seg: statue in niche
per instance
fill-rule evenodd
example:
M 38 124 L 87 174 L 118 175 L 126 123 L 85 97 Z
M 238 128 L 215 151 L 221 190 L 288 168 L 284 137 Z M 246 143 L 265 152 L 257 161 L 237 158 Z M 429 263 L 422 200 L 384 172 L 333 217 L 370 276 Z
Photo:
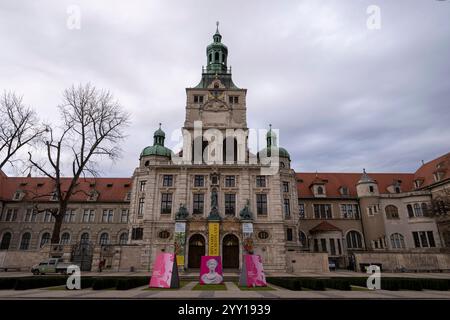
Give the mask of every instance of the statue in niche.
M 243 209 L 240 212 L 240 216 L 242 220 L 251 220 L 253 219 L 253 215 L 249 208 L 250 204 L 248 199 L 247 198 L 247 202 Z

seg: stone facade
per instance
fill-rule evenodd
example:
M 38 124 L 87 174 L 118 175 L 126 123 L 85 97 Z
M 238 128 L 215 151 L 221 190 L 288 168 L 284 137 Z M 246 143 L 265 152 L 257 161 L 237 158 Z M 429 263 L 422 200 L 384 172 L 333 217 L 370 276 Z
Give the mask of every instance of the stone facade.
M 269 129 L 257 154 L 250 153 L 251 132 L 247 126 L 246 90 L 235 86 L 227 61 L 228 51 L 217 30 L 213 42 L 207 49 L 207 67 L 203 69 L 201 81 L 196 87 L 186 89 L 185 121 L 183 128 L 183 149 L 176 153 L 164 146 L 165 134 L 160 127 L 154 134 L 153 144 L 142 151 L 138 165 L 130 178 L 90 178 L 80 182 L 81 193 L 74 196 L 61 232 L 63 236 L 61 253 L 54 251 L 46 239 L 54 226 L 44 211 L 34 216 L 32 207 L 50 208 L 56 205 L 50 197 L 33 200 L 32 193 L 51 194 L 51 181 L 45 178 L 9 177 L 0 172 L 0 248 L 3 257 L 9 256 L 24 265 L 44 256 L 62 254 L 72 260 L 77 244 L 90 242 L 93 271 L 100 260 L 105 259 L 109 268 L 120 271 L 135 270 L 150 270 L 158 253 L 175 251 L 175 228 L 178 222 L 185 226 L 184 260 L 180 265 L 180 269 L 197 270 L 200 256 L 208 254 L 210 246 L 210 223 L 219 223 L 219 251 L 225 268 L 237 270 L 242 267 L 242 253 L 251 252 L 261 255 L 267 272 L 325 271 L 329 265 L 357 270 L 359 264 L 378 256 L 392 271 L 400 266 L 420 265 L 419 260 L 439 259 L 439 268 L 445 268 L 444 247 L 450 243 L 448 211 L 437 217 L 430 214 L 433 199 L 444 194 L 449 188 L 448 154 L 423 165 L 416 173 L 297 173 L 292 169 L 289 152 L 277 145 L 276 130 Z M 250 222 L 254 232 L 243 232 Z M 424 261 L 420 269 L 433 266 Z M 402 256 L 416 254 L 410 259 Z

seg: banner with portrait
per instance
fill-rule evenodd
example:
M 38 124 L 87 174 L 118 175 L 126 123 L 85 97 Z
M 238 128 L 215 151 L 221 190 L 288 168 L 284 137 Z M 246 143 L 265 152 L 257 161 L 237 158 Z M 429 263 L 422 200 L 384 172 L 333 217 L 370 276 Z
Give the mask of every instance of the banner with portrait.
M 200 275 L 200 284 L 219 284 L 223 283 L 223 274 L 221 256 L 201 256 Z

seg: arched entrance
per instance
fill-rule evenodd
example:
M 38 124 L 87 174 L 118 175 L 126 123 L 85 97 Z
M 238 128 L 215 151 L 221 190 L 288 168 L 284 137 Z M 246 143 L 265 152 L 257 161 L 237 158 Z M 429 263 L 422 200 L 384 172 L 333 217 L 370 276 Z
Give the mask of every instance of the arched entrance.
M 232 234 L 229 234 L 224 237 L 222 242 L 223 268 L 234 269 L 240 268 L 239 267 L 239 240 L 236 236 Z
M 199 234 L 195 234 L 190 237 L 189 241 L 188 262 L 188 268 L 200 268 L 201 258 L 201 256 L 205 255 L 205 240 L 203 236 Z

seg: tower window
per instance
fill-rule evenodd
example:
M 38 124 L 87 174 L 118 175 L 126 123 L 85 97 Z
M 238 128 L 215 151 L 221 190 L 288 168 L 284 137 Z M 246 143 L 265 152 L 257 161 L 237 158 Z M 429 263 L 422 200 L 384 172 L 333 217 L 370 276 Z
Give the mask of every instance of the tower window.
M 374 187 L 373 186 L 369 186 L 369 192 L 372 193 L 374 192 Z
M 219 52 L 216 52 L 215 55 L 215 61 L 213 62 L 217 62 L 215 63 L 219 62 Z
M 194 103 L 203 103 L 204 99 L 204 96 L 202 95 L 194 95 Z
M 238 104 L 239 102 L 239 96 L 229 96 L 229 103 L 232 104 Z

